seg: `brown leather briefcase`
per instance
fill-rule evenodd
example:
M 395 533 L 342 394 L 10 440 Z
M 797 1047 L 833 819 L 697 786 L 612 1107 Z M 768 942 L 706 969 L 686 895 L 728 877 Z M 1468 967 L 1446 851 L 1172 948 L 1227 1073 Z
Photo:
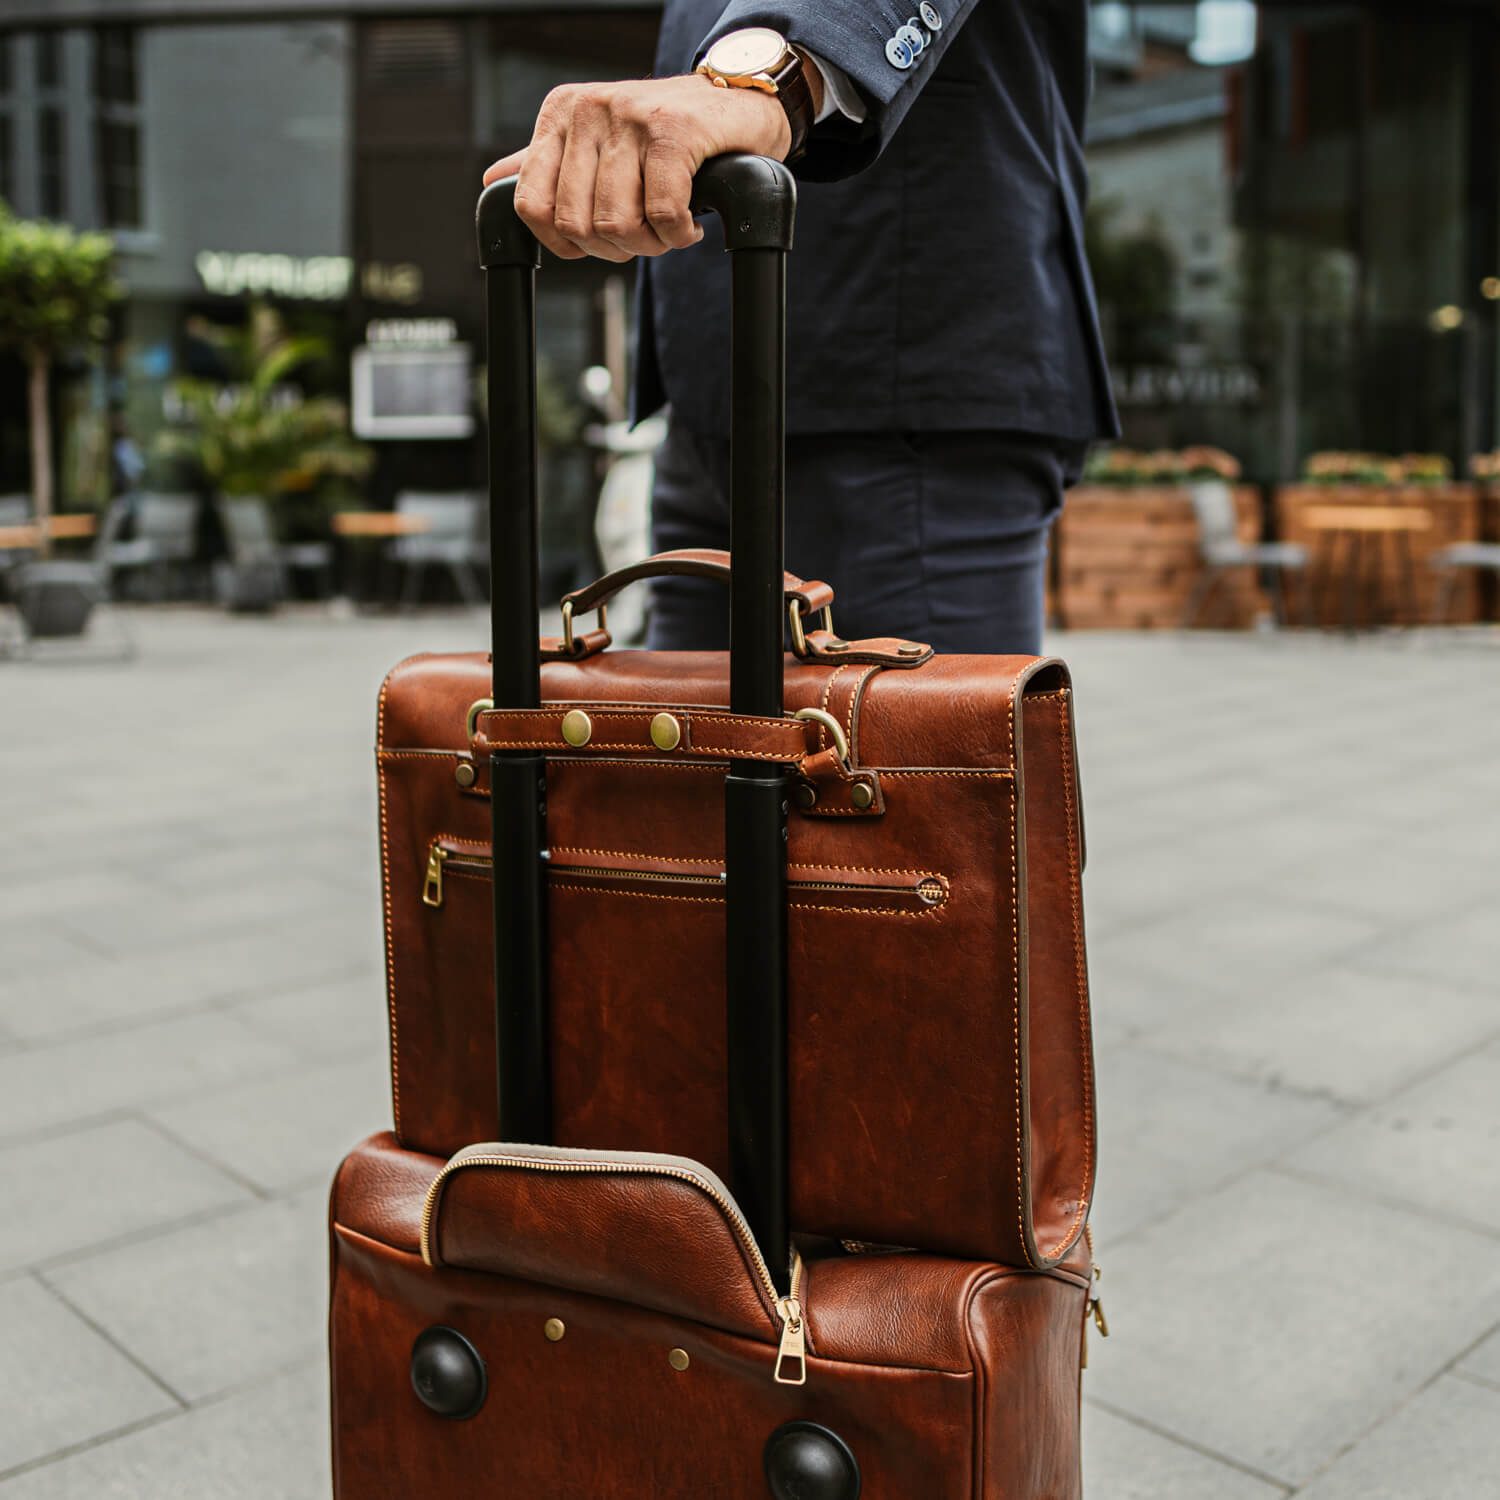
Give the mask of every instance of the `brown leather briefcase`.
M 1078 1383 L 1091 1299 L 1087 1251 L 1080 1243 L 1058 1267 L 1040 1272 L 913 1253 L 847 1255 L 834 1246 L 808 1247 L 787 1300 L 779 1296 L 726 1188 L 695 1162 L 609 1153 L 477 1145 L 451 1163 L 404 1151 L 387 1135 L 359 1147 L 343 1165 L 332 1197 L 333 1277 L 330 1315 L 335 1493 L 339 1500 L 503 1495 L 535 1500 L 741 1500 L 761 1496 L 879 1500 L 1077 1500 L 1080 1491 Z
M 786 710 L 818 709 L 836 723 L 841 745 L 821 718 L 758 726 L 729 716 L 726 656 L 603 651 L 543 666 L 541 710 L 523 713 L 467 712 L 489 689 L 486 657 L 415 657 L 392 672 L 379 699 L 378 772 L 396 1133 L 407 1148 L 443 1155 L 496 1132 L 488 762 L 494 744 L 531 744 L 546 754 L 553 1140 L 690 1156 L 726 1173 L 724 807 L 726 759 L 753 745 L 791 772 L 788 859 L 791 1223 L 800 1230 L 1040 1267 L 1065 1255 L 1083 1229 L 1095 1158 L 1090 1027 L 1080 899 L 1082 846 L 1069 677 L 1058 661 L 986 657 L 903 657 L 898 643 L 855 643 L 841 654 L 828 634 L 809 635 L 807 656 L 786 660 Z M 569 742 L 570 716 L 588 715 L 589 739 Z M 671 749 L 652 739 L 670 724 Z

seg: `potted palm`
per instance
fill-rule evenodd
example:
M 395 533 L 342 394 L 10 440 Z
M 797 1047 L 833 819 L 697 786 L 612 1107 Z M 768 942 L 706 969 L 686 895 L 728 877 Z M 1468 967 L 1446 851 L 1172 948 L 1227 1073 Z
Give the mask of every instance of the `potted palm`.
M 188 460 L 223 504 L 232 555 L 219 590 L 230 604 L 269 606 L 279 594 L 278 541 L 266 523 L 267 506 L 285 501 L 302 506 L 323 482 L 363 479 L 373 464 L 372 450 L 350 437 L 347 405 L 334 397 L 305 395 L 288 377 L 329 353 L 326 339 L 288 335 L 275 311 L 256 305 L 245 332 L 202 326 L 196 331 L 219 346 L 236 378 L 228 384 L 195 377 L 180 378 L 171 385 L 173 424 L 159 433 L 155 447 L 164 456 Z
M 50 561 L 55 485 L 49 399 L 52 368 L 61 357 L 98 344 L 108 335 L 110 306 L 122 295 L 112 273 L 113 243 L 107 235 L 80 233 L 65 225 L 18 219 L 0 202 L 0 347 L 22 358 L 27 370 L 32 508 L 40 560 L 18 569 L 13 580 L 15 600 L 31 636 L 60 636 L 81 634 L 100 592 L 97 573 L 89 563 Z

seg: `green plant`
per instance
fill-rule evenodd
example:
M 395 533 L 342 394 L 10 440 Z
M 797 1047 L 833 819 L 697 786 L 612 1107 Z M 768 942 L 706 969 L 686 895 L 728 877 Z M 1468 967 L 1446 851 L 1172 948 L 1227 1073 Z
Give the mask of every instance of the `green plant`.
M 112 274 L 113 242 L 107 235 L 77 232 L 67 225 L 18 219 L 0 202 L 0 347 L 14 351 L 27 364 L 33 512 L 41 527 L 40 551 L 50 548 L 46 523 L 53 510 L 55 485 L 48 397 L 51 367 L 56 359 L 80 347 L 101 342 L 108 334 L 110 308 L 122 293 Z
M 226 495 L 259 495 L 269 499 L 289 494 L 306 494 L 325 478 L 360 479 L 374 464 L 371 449 L 350 437 L 346 404 L 332 397 L 308 397 L 286 383 L 293 371 L 328 354 L 326 340 L 289 335 L 272 309 L 256 306 L 246 330 L 230 330 L 210 324 L 196 325 L 195 333 L 220 347 L 237 379 L 228 384 L 194 377 L 175 380 L 170 389 L 176 408 L 176 424 L 157 435 L 156 448 L 161 455 L 189 459 L 217 492 Z

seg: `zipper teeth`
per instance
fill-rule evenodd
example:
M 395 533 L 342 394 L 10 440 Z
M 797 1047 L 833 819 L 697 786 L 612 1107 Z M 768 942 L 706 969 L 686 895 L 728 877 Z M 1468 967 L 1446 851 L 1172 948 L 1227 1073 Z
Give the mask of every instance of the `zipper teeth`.
M 748 1226 L 738 1208 L 701 1177 L 678 1168 L 622 1162 L 546 1161 L 523 1157 L 496 1155 L 476 1155 L 453 1160 L 446 1164 L 428 1191 L 421 1220 L 421 1243 L 425 1260 L 431 1265 L 431 1238 L 432 1222 L 445 1180 L 460 1169 L 470 1166 L 498 1166 L 576 1174 L 604 1174 L 623 1172 L 637 1175 L 670 1177 L 687 1183 L 706 1193 L 723 1211 L 749 1253 L 753 1264 L 773 1307 L 780 1307 L 781 1301 L 771 1274 Z M 795 1297 L 801 1278 L 801 1259 L 798 1255 L 794 1261 L 790 1295 Z

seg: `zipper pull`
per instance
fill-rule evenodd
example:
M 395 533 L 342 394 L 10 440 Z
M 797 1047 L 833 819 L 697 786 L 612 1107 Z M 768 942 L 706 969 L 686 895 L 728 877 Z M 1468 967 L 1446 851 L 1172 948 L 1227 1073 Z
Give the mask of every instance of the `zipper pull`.
M 800 1302 L 794 1297 L 789 1296 L 778 1302 L 778 1310 L 783 1320 L 783 1331 L 775 1366 L 775 1381 L 779 1384 L 800 1386 L 806 1384 L 805 1335 Z M 789 1365 L 791 1373 L 786 1373 Z
M 430 848 L 423 889 L 423 903 L 429 907 L 440 908 L 443 903 L 443 866 L 448 853 L 434 842 Z
M 1097 1264 L 1093 1268 L 1093 1285 L 1091 1291 L 1091 1304 L 1093 1319 L 1101 1337 L 1108 1338 L 1110 1334 L 1108 1323 L 1105 1315 L 1099 1290 L 1099 1284 L 1102 1277 L 1102 1269 Z

